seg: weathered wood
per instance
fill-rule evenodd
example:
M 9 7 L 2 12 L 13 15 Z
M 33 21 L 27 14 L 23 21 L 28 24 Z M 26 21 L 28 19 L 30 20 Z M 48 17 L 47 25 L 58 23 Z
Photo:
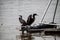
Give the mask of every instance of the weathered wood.
M 60 31 L 45 31 L 45 35 L 56 35 L 60 36 Z

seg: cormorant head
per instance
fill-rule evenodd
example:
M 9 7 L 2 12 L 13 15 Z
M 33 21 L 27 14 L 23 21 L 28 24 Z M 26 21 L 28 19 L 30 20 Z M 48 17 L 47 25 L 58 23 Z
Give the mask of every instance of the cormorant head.
M 32 17 L 32 15 L 29 15 L 29 17 Z
M 22 15 L 19 15 L 19 18 L 22 18 Z
M 35 14 L 34 12 L 33 16 L 37 16 L 36 12 Z

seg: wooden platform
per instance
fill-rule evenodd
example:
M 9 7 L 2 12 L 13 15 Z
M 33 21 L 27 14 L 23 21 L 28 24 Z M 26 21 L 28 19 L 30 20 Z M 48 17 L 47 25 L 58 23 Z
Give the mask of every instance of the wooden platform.
M 60 36 L 60 31 L 45 31 L 45 35 L 56 35 Z

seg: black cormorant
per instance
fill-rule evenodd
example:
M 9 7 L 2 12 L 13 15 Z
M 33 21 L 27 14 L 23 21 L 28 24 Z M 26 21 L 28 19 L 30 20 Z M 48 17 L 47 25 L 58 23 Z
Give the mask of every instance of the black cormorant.
M 25 20 L 22 19 L 22 15 L 19 15 L 19 20 L 22 25 L 22 26 L 26 26 L 26 24 L 27 24 Z
M 31 15 L 33 14 L 29 15 L 27 21 L 27 25 L 31 25 L 35 20 L 35 16 L 38 14 L 35 14 Z

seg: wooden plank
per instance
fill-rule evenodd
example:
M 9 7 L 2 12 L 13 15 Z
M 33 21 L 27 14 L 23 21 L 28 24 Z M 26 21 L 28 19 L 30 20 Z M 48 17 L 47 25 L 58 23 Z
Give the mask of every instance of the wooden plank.
M 45 35 L 60 35 L 60 31 L 45 31 Z

